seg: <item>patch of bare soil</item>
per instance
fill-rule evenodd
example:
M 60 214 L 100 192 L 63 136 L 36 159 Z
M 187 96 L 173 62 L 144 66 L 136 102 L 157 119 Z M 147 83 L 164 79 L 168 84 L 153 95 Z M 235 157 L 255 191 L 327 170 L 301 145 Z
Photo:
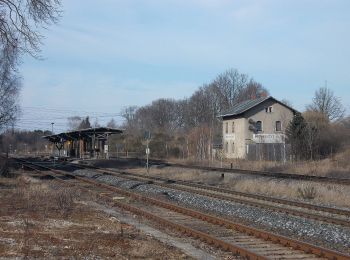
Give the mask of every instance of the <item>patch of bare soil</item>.
M 116 218 L 88 206 L 83 202 L 89 200 L 86 194 L 82 194 L 75 189 L 64 186 L 55 180 L 40 181 L 36 179 L 21 176 L 15 179 L 0 178 L 0 258 L 18 257 L 23 258 L 66 258 L 137 259 L 190 259 L 185 254 L 176 248 L 162 243 L 150 236 L 146 235 L 130 225 L 121 222 Z

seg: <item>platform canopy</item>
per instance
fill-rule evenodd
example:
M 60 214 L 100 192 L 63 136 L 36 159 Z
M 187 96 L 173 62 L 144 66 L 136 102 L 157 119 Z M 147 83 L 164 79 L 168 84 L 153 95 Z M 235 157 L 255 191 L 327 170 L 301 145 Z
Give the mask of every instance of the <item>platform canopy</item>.
M 73 131 L 65 132 L 57 134 L 42 137 L 53 143 L 62 143 L 68 141 L 73 141 L 90 139 L 93 137 L 97 139 L 105 139 L 109 136 L 115 134 L 119 134 L 123 133 L 123 130 L 113 128 L 103 127 L 99 127 L 95 128 L 92 128 L 84 129 Z

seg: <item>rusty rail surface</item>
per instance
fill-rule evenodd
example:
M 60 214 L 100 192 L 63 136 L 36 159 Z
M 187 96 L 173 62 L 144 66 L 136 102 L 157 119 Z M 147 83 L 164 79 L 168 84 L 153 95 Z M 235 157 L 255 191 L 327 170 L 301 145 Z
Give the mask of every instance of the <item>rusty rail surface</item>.
M 140 179 L 146 179 L 154 181 L 161 181 L 152 183 L 156 185 L 171 189 L 179 190 L 200 195 L 238 203 L 255 207 L 264 208 L 278 212 L 282 212 L 293 215 L 329 223 L 350 227 L 350 222 L 347 220 L 322 215 L 288 208 L 281 206 L 275 206 L 249 200 L 245 199 L 235 198 L 223 194 L 227 194 L 232 195 L 256 199 L 257 200 L 266 201 L 291 206 L 315 210 L 321 213 L 325 212 L 334 214 L 343 215 L 350 218 L 350 211 L 347 210 L 334 208 L 311 204 L 266 196 L 240 192 L 225 189 L 211 186 L 198 184 L 191 182 L 181 181 L 164 178 L 154 177 L 123 171 L 104 169 L 92 166 L 87 167 L 81 165 L 69 164 L 73 166 L 84 168 L 92 168 L 98 172 L 121 176 L 128 179 L 140 181 Z M 222 194 L 216 194 L 209 191 L 218 192 Z M 180 187 L 176 184 L 182 185 L 187 187 Z
M 246 234 L 282 245 L 291 248 L 313 254 L 320 257 L 325 257 L 329 259 L 343 260 L 344 259 L 350 259 L 349 255 L 344 254 L 335 251 L 292 239 L 282 236 L 236 223 L 225 219 L 210 215 L 176 205 L 152 198 L 120 189 L 116 187 L 98 182 L 94 180 L 81 177 L 65 172 L 57 170 L 30 162 L 22 162 L 22 164 L 29 165 L 27 164 L 33 165 L 57 174 L 71 177 L 96 186 L 104 188 L 140 201 L 144 201 L 154 205 L 180 213 L 188 216 L 206 221 L 206 222 L 226 227 Z M 201 234 L 201 232 L 179 225 L 178 228 L 196 238 L 200 237 L 203 240 L 231 251 L 246 256 L 250 259 L 266 259 L 246 249 L 238 247 L 232 244 L 227 245 L 227 242 L 214 238 L 207 234 Z M 170 222 L 170 221 L 159 217 L 129 205 L 118 202 L 121 207 L 152 219 L 156 219 L 162 223 L 173 228 L 178 224 Z

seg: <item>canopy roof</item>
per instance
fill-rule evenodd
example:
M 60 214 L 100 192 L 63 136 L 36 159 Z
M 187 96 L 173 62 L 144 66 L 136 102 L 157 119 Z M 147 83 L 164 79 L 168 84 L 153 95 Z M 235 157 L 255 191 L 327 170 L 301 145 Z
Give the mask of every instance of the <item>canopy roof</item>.
M 44 138 L 51 142 L 56 143 L 68 141 L 71 141 L 83 139 L 90 139 L 95 135 L 96 140 L 97 139 L 105 139 L 107 135 L 118 134 L 124 133 L 123 132 L 123 130 L 113 128 L 103 127 L 99 127 L 95 128 L 92 128 L 84 129 L 73 131 L 65 132 L 58 134 L 50 135 L 42 137 Z

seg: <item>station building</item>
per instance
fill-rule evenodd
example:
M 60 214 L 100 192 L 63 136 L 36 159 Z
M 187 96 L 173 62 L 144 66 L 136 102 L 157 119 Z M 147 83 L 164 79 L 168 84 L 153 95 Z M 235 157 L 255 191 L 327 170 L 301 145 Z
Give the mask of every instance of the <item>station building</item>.
M 287 154 L 285 131 L 289 123 L 297 111 L 284 103 L 270 96 L 256 99 L 247 100 L 236 105 L 229 110 L 222 113 L 218 117 L 222 119 L 222 132 L 223 150 L 225 158 L 236 158 L 258 160 L 258 159 L 277 160 L 286 160 Z

